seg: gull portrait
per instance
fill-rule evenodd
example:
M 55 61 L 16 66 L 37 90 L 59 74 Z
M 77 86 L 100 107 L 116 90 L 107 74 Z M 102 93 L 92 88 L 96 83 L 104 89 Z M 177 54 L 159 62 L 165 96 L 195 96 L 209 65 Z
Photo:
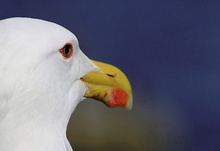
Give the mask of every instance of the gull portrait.
M 0 151 L 73 151 L 66 136 L 67 126 L 70 118 L 76 107 L 83 99 L 90 98 L 100 101 L 109 107 L 120 107 L 128 109 L 132 109 L 132 90 L 129 81 L 123 72 L 114 66 L 104 63 L 89 59 L 82 51 L 79 46 L 79 42 L 74 34 L 65 28 L 57 24 L 39 19 L 17 17 L 0 20 Z

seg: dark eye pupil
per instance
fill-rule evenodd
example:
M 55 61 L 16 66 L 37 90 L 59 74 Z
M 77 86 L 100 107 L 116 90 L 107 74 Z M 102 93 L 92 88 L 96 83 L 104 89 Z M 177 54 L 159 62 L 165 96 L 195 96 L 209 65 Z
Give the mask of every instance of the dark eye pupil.
M 71 50 L 71 46 L 70 45 L 66 45 L 64 48 L 64 55 L 67 56 L 68 56 Z

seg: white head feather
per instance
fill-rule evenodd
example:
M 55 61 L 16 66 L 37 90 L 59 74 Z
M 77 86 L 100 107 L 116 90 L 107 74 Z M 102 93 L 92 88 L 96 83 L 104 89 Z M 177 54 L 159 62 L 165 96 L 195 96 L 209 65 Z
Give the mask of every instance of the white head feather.
M 87 88 L 80 80 L 82 76 L 91 71 L 96 70 L 97 67 L 83 54 L 79 47 L 77 38 L 68 30 L 56 24 L 41 20 L 26 18 L 13 18 L 0 21 L 0 151 L 66 151 L 72 150 L 66 137 L 66 128 L 70 117 L 77 104 L 80 102 Z M 64 59 L 58 50 L 67 43 L 71 43 L 74 49 L 73 56 L 69 59 Z

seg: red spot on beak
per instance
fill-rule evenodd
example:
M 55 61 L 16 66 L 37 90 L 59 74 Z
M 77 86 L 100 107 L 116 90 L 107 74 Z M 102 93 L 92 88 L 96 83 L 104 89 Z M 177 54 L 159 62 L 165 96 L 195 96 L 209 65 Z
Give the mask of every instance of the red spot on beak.
M 106 104 L 110 107 L 126 107 L 127 102 L 128 100 L 128 96 L 126 92 L 125 94 L 125 91 L 119 88 L 115 89 L 113 89 L 111 93 L 110 99 L 109 100 Z

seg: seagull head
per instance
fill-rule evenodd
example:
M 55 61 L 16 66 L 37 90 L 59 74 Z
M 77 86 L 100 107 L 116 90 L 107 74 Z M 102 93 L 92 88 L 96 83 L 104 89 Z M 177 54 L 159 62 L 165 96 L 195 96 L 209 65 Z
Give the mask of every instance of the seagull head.
M 0 114 L 0 150 L 5 150 L 10 151 L 15 149 L 20 151 L 33 150 L 52 151 L 61 150 L 72 150 L 66 138 L 66 130 L 69 119 L 77 104 L 86 98 L 92 98 L 100 101 L 110 107 L 121 107 L 129 109 L 132 107 L 132 94 L 131 87 L 127 78 L 119 69 L 111 65 L 91 60 L 81 51 L 78 40 L 75 35 L 63 27 L 54 23 L 37 19 L 25 18 L 11 18 L 0 21 Z

